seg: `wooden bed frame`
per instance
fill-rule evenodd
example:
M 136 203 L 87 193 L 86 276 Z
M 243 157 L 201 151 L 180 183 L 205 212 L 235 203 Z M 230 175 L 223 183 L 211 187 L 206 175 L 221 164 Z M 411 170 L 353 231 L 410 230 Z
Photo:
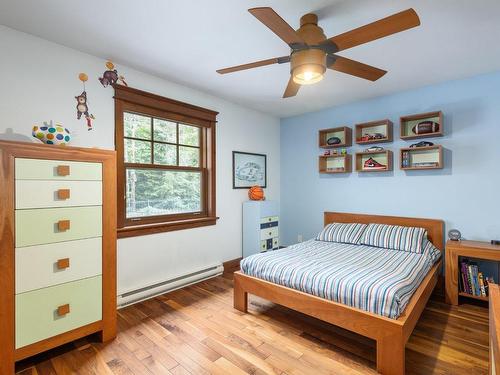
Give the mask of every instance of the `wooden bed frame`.
M 234 308 L 247 313 L 249 293 L 346 329 L 375 340 L 377 344 L 377 371 L 385 375 L 403 375 L 405 371 L 405 345 L 415 326 L 438 280 L 438 274 L 441 267 L 441 260 L 431 268 L 431 269 L 411 298 L 403 313 L 397 319 L 393 319 L 318 297 L 276 284 L 238 272 L 234 273 Z M 324 212 L 324 225 L 334 222 L 347 223 L 376 223 L 416 227 L 421 227 L 427 230 L 429 240 L 443 253 L 443 221 L 430 219 L 369 215 L 346 213 Z

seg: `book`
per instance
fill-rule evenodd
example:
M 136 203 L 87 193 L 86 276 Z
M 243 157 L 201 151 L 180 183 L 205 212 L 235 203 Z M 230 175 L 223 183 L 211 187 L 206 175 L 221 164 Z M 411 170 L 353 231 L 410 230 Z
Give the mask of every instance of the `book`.
M 471 294 L 471 289 L 468 276 L 468 272 L 467 268 L 468 264 L 468 260 L 464 258 L 461 262 L 461 272 L 462 288 L 462 292 L 466 293 Z
M 481 296 L 486 297 L 485 285 L 484 284 L 484 277 L 482 272 L 478 272 L 478 276 L 479 284 L 480 288 Z
M 478 278 L 478 268 L 476 263 L 471 263 L 472 267 L 473 277 L 474 295 L 476 296 L 480 296 L 481 294 Z

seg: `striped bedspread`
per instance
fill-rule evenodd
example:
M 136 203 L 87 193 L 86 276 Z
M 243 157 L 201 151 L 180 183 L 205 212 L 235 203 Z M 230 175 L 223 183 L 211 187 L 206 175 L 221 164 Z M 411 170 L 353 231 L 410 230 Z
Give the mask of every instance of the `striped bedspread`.
M 359 245 L 310 240 L 284 249 L 257 254 L 241 260 L 241 271 L 246 274 L 323 298 L 395 319 L 403 312 L 412 295 L 440 256 L 440 252 L 428 242 L 423 254 Z

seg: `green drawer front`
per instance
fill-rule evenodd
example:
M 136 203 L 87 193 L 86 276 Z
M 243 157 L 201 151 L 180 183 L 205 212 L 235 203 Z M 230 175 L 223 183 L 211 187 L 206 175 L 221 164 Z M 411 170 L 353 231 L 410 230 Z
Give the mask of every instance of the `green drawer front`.
M 42 209 L 16 210 L 15 214 L 16 236 L 16 247 L 20 247 L 73 240 L 97 237 L 101 237 L 102 229 L 101 206 L 92 206 L 88 207 L 76 207 L 66 208 Z M 63 231 L 59 231 L 57 223 L 63 220 L 70 220 L 70 229 Z
M 57 335 L 97 321 L 102 320 L 102 280 L 101 276 L 85 279 L 56 286 L 16 295 L 16 349 Z M 58 307 L 66 304 L 70 305 L 70 312 L 63 316 L 58 316 L 57 311 Z
M 53 160 L 32 159 L 16 158 L 15 163 L 15 179 L 38 180 L 95 180 L 97 181 L 102 180 L 102 163 L 80 162 Z M 69 174 L 66 176 L 59 176 L 57 172 L 57 166 L 69 166 Z

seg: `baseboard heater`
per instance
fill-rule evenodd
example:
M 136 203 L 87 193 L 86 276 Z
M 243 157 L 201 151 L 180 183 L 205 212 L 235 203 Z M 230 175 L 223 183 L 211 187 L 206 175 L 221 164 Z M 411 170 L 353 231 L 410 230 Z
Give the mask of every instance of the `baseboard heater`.
M 118 308 L 122 308 L 157 296 L 169 292 L 218 276 L 222 274 L 224 269 L 222 263 L 192 272 L 188 274 L 176 277 L 160 282 L 122 293 L 123 294 L 118 295 Z

